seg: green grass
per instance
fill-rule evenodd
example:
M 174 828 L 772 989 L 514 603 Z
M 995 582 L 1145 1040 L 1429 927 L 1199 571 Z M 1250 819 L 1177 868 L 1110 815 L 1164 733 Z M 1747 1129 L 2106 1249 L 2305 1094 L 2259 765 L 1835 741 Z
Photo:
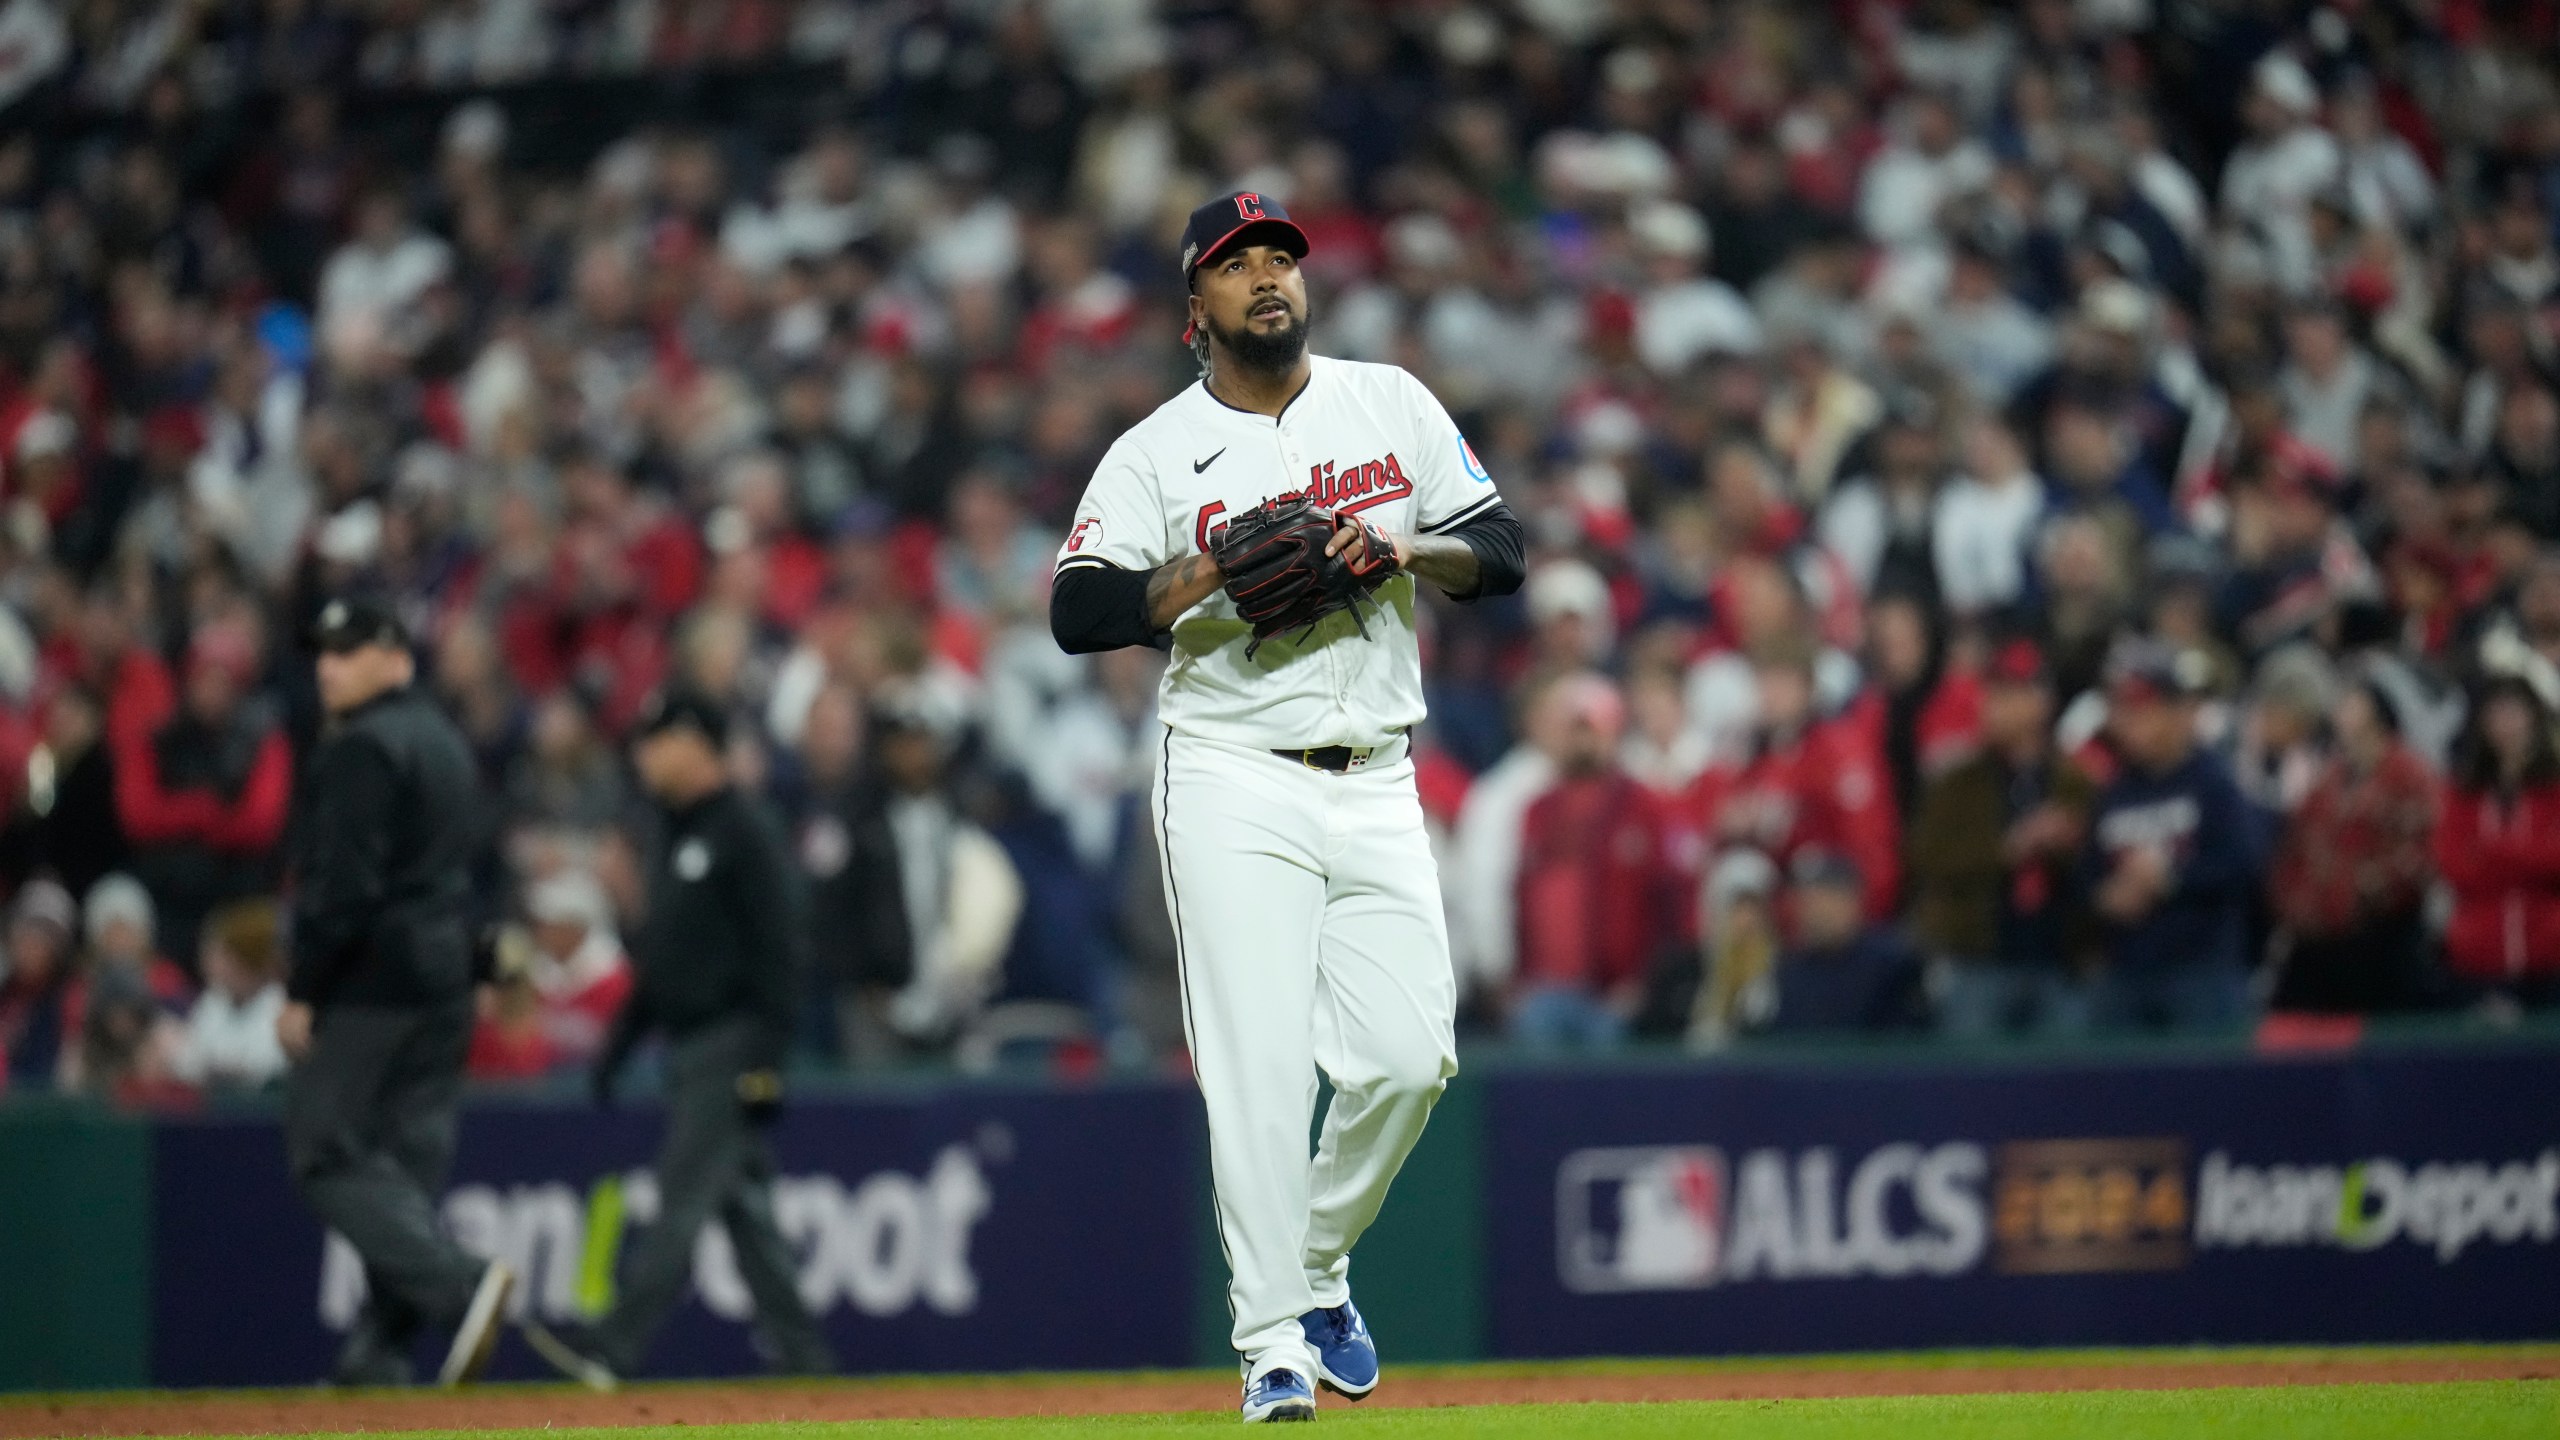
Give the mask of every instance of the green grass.
M 1337 1405 L 1325 1409 L 1320 1424 L 1379 1440 L 1651 1440 L 1658 1437 L 1708 1437 L 1712 1440 L 2068 1440 L 2091 1435 L 2110 1440 L 2315 1440 L 2547 1440 L 2560 1430 L 2560 1383 L 2511 1381 L 2174 1391 L 1636 1404 L 1541 1405 L 1364 1412 Z M 1196 1414 L 1072 1419 L 865 1422 L 852 1424 L 471 1432 L 470 1440 L 1007 1440 L 1091 1440 L 1228 1430 L 1232 1417 Z
M 1630 1440 L 1694 1436 L 1717 1440 L 2335 1440 L 2560 1440 L 2560 1379 L 2403 1384 L 2321 1384 L 2169 1390 L 1377 1409 L 1326 1402 L 1319 1423 L 1374 1440 Z M 2560 1364 L 2560 1345 L 2490 1345 L 2102 1350 L 1970 1350 L 1873 1355 L 1595 1360 L 1400 1367 L 1402 1376 L 1448 1379 L 1525 1377 L 1910 1371 L 2129 1365 L 2306 1365 L 2449 1360 L 2525 1362 L 2525 1374 L 2546 1374 Z M 455 1435 L 467 1440 L 996 1440 L 1098 1440 L 1232 1431 L 1233 1412 L 1221 1409 L 1180 1414 L 785 1424 L 675 1425 L 605 1430 L 426 1430 L 411 1435 Z M 285 1401 L 284 1416 L 311 1401 L 306 1424 L 331 1425 L 330 1392 L 304 1390 L 0 1396 L 0 1434 L 44 1432 L 44 1421 L 28 1427 L 22 1406 L 56 1408 L 201 1397 L 208 1429 L 227 1430 L 220 1412 L 228 1403 Z M 1203 1371 L 1139 1375 L 906 1376 L 817 1383 L 815 1388 L 886 1393 L 968 1386 L 983 1396 L 1006 1388 L 1210 1378 Z M 695 1388 L 728 1388 L 737 1382 L 681 1381 L 642 1386 L 637 1393 L 676 1397 Z M 796 1390 L 808 1382 L 748 1382 Z M 509 1386 L 519 1396 L 549 1388 Z

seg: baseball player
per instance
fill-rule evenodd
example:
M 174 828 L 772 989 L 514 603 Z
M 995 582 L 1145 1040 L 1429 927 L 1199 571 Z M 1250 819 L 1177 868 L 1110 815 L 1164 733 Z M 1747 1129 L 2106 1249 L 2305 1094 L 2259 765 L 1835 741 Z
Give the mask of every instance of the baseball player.
M 1167 729 L 1153 804 L 1180 961 L 1186 1033 L 1207 1110 L 1220 1237 L 1231 1268 L 1232 1343 L 1243 1360 L 1245 1421 L 1313 1419 L 1317 1382 L 1356 1401 L 1378 1384 L 1378 1357 L 1347 1288 L 1348 1259 L 1454 1071 L 1454 979 L 1407 735 L 1426 713 L 1415 630 L 1416 583 L 1428 582 L 1461 602 L 1515 591 L 1522 579 L 1522 532 L 1443 406 L 1402 369 L 1310 356 L 1305 236 L 1268 197 L 1235 192 L 1193 212 L 1181 242 L 1193 346 L 1204 377 L 1117 440 L 1092 478 L 1058 560 L 1050 617 L 1058 643 L 1075 654 L 1143 643 L 1171 649 L 1159 710 Z M 1335 1091 L 1312 1159 L 1307 1144 L 1320 1067 Z

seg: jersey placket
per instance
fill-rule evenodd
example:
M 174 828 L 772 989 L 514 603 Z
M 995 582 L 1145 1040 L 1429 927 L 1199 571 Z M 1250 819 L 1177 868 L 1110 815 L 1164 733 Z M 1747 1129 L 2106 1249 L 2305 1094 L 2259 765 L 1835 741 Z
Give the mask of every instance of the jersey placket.
M 1291 484 L 1304 483 L 1312 490 L 1311 468 L 1297 444 L 1290 425 L 1289 412 L 1296 408 L 1293 403 L 1272 421 L 1285 467 L 1284 475 Z M 1344 657 L 1337 653 L 1342 647 L 1335 645 L 1319 645 L 1314 652 L 1324 661 L 1332 701 L 1337 720 L 1346 726 L 1350 723 L 1349 680 Z M 1305 483 L 1297 481 L 1303 475 L 1310 477 Z

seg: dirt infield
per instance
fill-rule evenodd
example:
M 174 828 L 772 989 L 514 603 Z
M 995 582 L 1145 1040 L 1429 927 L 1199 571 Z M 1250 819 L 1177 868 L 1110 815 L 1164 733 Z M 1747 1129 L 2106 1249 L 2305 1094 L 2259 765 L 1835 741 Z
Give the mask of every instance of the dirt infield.
M 609 1397 L 553 1386 L 492 1386 L 466 1392 L 207 1392 L 0 1400 L 0 1437 L 286 1433 L 614 1426 L 1143 1413 L 1225 1409 L 1234 1403 L 1232 1383 L 1210 1374 L 1137 1376 L 914 1378 L 816 1383 L 672 1384 L 644 1386 Z M 1372 1405 L 1441 1406 L 1490 1403 L 1760 1399 L 2560 1378 L 2560 1352 L 2479 1355 L 2381 1356 L 2344 1353 L 2290 1357 L 2037 1360 L 2000 1364 L 1903 1362 L 1716 1365 L 1694 1368 L 1606 1365 L 1591 1369 L 1422 1369 L 1392 1376 Z

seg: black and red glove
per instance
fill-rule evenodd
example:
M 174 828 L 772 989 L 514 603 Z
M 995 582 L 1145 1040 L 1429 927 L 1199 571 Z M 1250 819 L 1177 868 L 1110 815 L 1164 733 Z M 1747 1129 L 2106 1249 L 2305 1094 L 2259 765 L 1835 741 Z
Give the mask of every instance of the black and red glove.
M 1246 654 L 1250 660 L 1264 641 L 1294 631 L 1302 641 L 1324 618 L 1348 609 L 1365 639 L 1367 632 L 1359 607 L 1376 604 L 1373 593 L 1402 570 L 1393 542 L 1374 525 L 1297 496 L 1268 501 L 1232 519 L 1211 544 L 1211 554 L 1240 618 L 1253 628 Z M 1330 556 L 1325 552 L 1335 533 L 1347 525 L 1359 528 L 1362 541 Z

